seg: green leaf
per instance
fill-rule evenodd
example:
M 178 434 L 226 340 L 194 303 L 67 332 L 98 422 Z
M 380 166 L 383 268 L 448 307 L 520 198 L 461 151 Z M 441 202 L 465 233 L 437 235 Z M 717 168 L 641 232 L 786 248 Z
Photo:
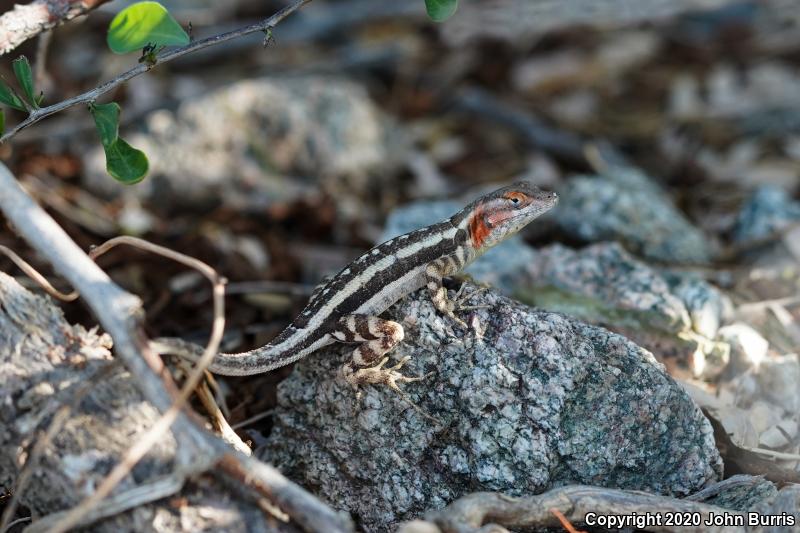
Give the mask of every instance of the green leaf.
M 114 17 L 108 29 L 107 42 L 109 47 L 114 53 L 122 54 L 142 49 L 147 45 L 164 46 L 189 44 L 190 40 L 189 36 L 163 6 L 157 2 L 147 1 L 134 4 L 124 9 Z
M 106 104 L 90 104 L 89 109 L 94 118 L 95 124 L 103 146 L 107 147 L 114 143 L 118 138 L 120 106 L 114 102 Z
M 32 71 L 27 58 L 23 55 L 12 61 L 13 71 L 28 100 L 32 107 L 37 108 L 36 98 Z
M 11 88 L 4 80 L 0 79 L 0 103 L 3 103 L 11 107 L 21 111 L 26 111 L 24 104 Z
M 90 104 L 89 109 L 94 119 L 97 131 L 104 149 L 106 157 L 106 168 L 108 173 L 120 182 L 127 184 L 134 184 L 140 182 L 146 175 L 149 167 L 149 163 L 145 154 L 141 151 L 132 147 L 123 139 L 119 137 L 119 119 L 121 108 L 116 102 L 104 104 Z
M 0 109 L 0 136 L 4 135 L 5 129 L 5 118 L 3 109 Z
M 108 146 L 104 146 L 106 158 L 106 168 L 108 173 L 117 180 L 125 184 L 135 184 L 141 181 L 146 176 L 149 167 L 149 163 L 145 154 L 140 150 L 134 148 L 121 138 L 117 138 L 117 140 Z
M 44 99 L 44 93 L 40 91 L 40 93 L 36 98 L 35 100 L 36 106 L 41 106 L 41 104 Z
M 451 17 L 456 11 L 458 4 L 458 0 L 425 0 L 426 9 L 429 17 L 436 22 L 442 22 Z

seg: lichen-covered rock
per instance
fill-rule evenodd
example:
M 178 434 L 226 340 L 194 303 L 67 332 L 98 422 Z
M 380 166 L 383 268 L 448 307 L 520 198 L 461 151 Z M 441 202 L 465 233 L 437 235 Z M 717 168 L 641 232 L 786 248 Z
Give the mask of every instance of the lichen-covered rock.
M 143 196 L 165 203 L 206 203 L 220 201 L 247 206 L 264 205 L 272 201 L 294 199 L 302 192 L 319 187 L 348 203 L 376 183 L 385 183 L 403 163 L 406 145 L 402 133 L 373 103 L 362 86 L 340 78 L 308 76 L 244 80 L 181 103 L 175 111 L 158 110 L 146 117 L 143 132 L 125 135 L 129 143 L 147 153 L 150 163 L 150 175 L 134 189 L 118 184 L 106 174 L 103 149 L 91 150 L 86 160 L 88 184 L 96 191 L 117 194 L 121 192 Z
M 111 364 L 111 339 L 106 335 L 66 322 L 61 310 L 47 298 L 32 294 L 7 275 L 0 272 L 0 438 L 0 492 L 13 492 L 38 432 L 48 429 L 56 411 L 75 397 L 77 390 L 88 384 L 92 387 L 71 410 L 64 423 L 40 457 L 24 490 L 19 493 L 21 506 L 36 520 L 44 515 L 72 508 L 91 494 L 128 449 L 159 417 L 158 411 L 142 398 L 134 379 L 120 367 L 99 378 L 96 373 Z M 99 532 L 163 532 L 228 531 L 232 532 L 295 531 L 291 526 L 268 527 L 258 506 L 206 481 L 189 483 L 175 495 L 184 501 L 176 506 L 173 500 L 163 499 L 143 504 L 90 525 L 88 530 Z M 120 483 L 112 496 L 174 472 L 176 442 L 168 431 Z
M 549 310 L 567 313 L 594 324 L 602 325 L 625 335 L 662 358 L 673 355 L 698 357 L 696 374 L 712 369 L 710 362 L 725 359 L 728 349 L 712 339 L 731 305 L 727 296 L 705 281 L 684 275 L 663 273 L 634 258 L 617 243 L 599 243 L 576 251 L 558 244 L 537 250 L 533 259 L 524 270 L 517 273 L 514 295 L 523 301 Z M 724 362 L 713 366 L 714 372 L 723 370 Z
M 792 200 L 785 190 L 774 186 L 763 186 L 758 188 L 751 198 L 746 202 L 739 213 L 733 235 L 735 240 L 741 242 L 764 238 L 786 227 L 791 224 L 800 222 L 800 202 Z
M 469 304 L 487 305 L 465 318 L 476 330 L 463 332 L 435 311 L 426 293 L 421 290 L 389 309 L 387 316 L 404 324 L 406 336 L 393 357 L 412 356 L 402 371 L 409 375 L 432 372 L 424 381 L 402 385 L 405 398 L 386 387 L 365 386 L 360 400 L 337 372 L 353 348 L 335 345 L 301 361 L 279 388 L 279 402 L 274 429 L 261 455 L 336 507 L 351 511 L 366 531 L 387 531 L 398 521 L 417 517 L 426 509 L 439 508 L 458 497 L 474 491 L 492 490 L 514 495 L 537 493 L 561 484 L 582 483 L 679 495 L 688 494 L 719 478 L 722 468 L 710 425 L 693 402 L 648 352 L 618 335 L 559 314 L 534 310 L 490 291 L 473 295 Z M 424 414 L 407 404 L 412 401 Z
M 531 247 L 527 246 L 519 235 L 514 235 L 502 243 L 492 248 L 465 269 L 465 273 L 480 281 L 501 289 L 508 294 L 512 294 L 518 282 L 520 272 L 524 272 L 535 256 L 535 252 Z M 465 204 L 455 201 L 446 200 L 442 201 L 418 201 L 397 208 L 390 213 L 383 232 L 377 242 L 383 242 L 395 237 L 448 218 L 463 208 Z
M 669 195 L 650 181 L 648 177 L 634 169 L 613 168 L 607 174 L 595 176 L 580 176 L 572 178 L 561 193 L 560 206 L 551 213 L 561 228 L 573 237 L 589 242 L 616 240 L 633 252 L 649 258 L 669 263 L 705 263 L 710 260 L 712 253 L 710 241 L 669 201 Z

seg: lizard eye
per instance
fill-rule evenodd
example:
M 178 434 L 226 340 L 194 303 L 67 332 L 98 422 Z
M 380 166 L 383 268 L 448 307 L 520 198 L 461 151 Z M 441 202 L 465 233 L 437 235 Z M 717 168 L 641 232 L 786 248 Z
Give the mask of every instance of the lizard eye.
M 505 197 L 507 199 L 516 207 L 522 205 L 525 198 L 524 195 L 516 191 L 513 191 L 506 194 Z

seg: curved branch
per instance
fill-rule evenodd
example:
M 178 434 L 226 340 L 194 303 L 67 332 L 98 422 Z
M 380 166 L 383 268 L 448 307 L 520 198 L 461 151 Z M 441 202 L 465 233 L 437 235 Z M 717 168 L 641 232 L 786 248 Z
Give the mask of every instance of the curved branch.
M 265 20 L 255 24 L 193 42 L 185 46 L 160 53 L 156 57 L 154 63 L 142 63 L 93 89 L 81 94 L 55 104 L 35 110 L 24 120 L 11 129 L 0 138 L 0 145 L 24 129 L 38 122 L 47 117 L 79 104 L 87 104 L 93 102 L 100 96 L 110 91 L 129 80 L 148 71 L 156 65 L 165 63 L 199 50 L 254 33 L 261 32 L 269 33 L 277 24 L 312 0 L 299 0 L 282 9 Z
M 25 5 L 16 5 L 10 10 L 0 16 L 0 55 L 8 53 L 27 40 L 43 32 L 51 29 L 79 16 L 83 15 L 105 3 L 110 0 L 37 0 Z
M 725 514 L 730 516 L 743 514 L 707 504 L 640 492 L 578 485 L 557 488 L 539 495 L 522 498 L 514 498 L 496 493 L 474 493 L 459 499 L 443 509 L 429 513 L 426 518 L 439 526 L 444 533 L 480 533 L 498 530 L 496 526 L 515 529 L 529 527 L 558 527 L 562 524 L 552 510 L 560 512 L 573 523 L 583 523 L 590 512 L 597 516 L 606 515 L 624 515 L 643 520 L 657 511 L 663 516 L 667 512 L 688 514 L 699 518 L 699 525 L 667 526 L 663 521 L 659 524 L 649 523 L 641 527 L 634 522 L 625 526 L 654 532 L 709 533 L 733 533 L 746 530 L 738 527 L 704 525 L 711 513 L 718 516 Z

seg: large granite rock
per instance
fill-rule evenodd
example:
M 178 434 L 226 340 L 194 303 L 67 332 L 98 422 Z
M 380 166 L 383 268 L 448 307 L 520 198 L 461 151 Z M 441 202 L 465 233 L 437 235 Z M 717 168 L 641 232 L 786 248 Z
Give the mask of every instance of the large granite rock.
M 577 483 L 642 490 L 671 495 L 687 495 L 720 478 L 722 467 L 710 426 L 697 407 L 648 352 L 620 336 L 557 313 L 537 311 L 490 291 L 473 295 L 469 304 L 489 306 L 464 317 L 475 331 L 462 331 L 437 313 L 423 290 L 399 302 L 385 315 L 404 324 L 406 337 L 393 356 L 413 356 L 402 372 L 409 374 L 434 373 L 423 381 L 403 385 L 404 397 L 386 387 L 364 387 L 360 400 L 339 375 L 339 368 L 348 357 L 353 347 L 335 345 L 301 361 L 280 387 L 275 427 L 260 455 L 338 508 L 349 510 L 366 531 L 386 531 L 399 521 L 416 517 L 427 509 L 438 508 L 467 493 L 488 489 L 514 495 L 537 493 L 558 485 Z

